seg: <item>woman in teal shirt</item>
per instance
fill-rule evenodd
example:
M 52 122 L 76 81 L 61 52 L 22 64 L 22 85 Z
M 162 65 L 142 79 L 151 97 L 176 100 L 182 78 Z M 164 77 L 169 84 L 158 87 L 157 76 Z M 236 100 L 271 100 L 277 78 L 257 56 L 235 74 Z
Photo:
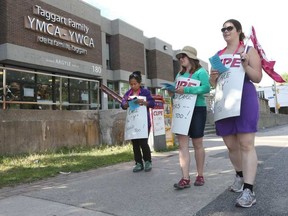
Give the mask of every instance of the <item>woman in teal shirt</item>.
M 197 97 L 191 121 L 188 133 L 187 135 L 177 134 L 179 145 L 179 158 L 180 166 L 182 173 L 182 177 L 179 182 L 174 184 L 174 187 L 178 189 L 182 189 L 190 187 L 190 175 L 189 177 L 190 165 L 189 138 L 192 138 L 192 143 L 194 148 L 197 172 L 196 179 L 194 183 L 195 186 L 201 186 L 205 183 L 203 175 L 204 170 L 205 152 L 203 145 L 203 141 L 205 125 L 206 124 L 207 112 L 206 101 L 204 95 L 205 94 L 210 92 L 210 88 L 209 77 L 208 72 L 200 65 L 200 61 L 197 57 L 197 52 L 195 48 L 189 46 L 185 46 L 176 56 L 179 61 L 181 68 L 175 79 L 175 93 L 182 95 L 183 94 L 192 94 L 197 95 Z M 193 81 L 190 80 L 196 80 L 200 81 L 200 86 L 193 85 Z

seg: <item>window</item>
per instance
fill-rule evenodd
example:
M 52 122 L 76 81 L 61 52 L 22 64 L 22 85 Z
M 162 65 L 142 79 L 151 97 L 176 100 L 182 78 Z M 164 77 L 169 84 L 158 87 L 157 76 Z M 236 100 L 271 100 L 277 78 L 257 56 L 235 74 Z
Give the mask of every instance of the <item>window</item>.
M 51 105 L 45 105 L 45 103 L 49 103 L 56 102 L 54 97 L 55 93 L 53 86 L 54 86 L 53 83 L 55 83 L 55 79 L 54 77 L 40 74 L 36 75 L 36 90 L 37 94 L 36 96 L 37 102 L 41 103 L 38 108 L 41 109 L 52 109 Z M 59 93 L 58 94 L 59 96 Z
M 111 65 L 110 58 L 111 60 L 110 56 L 111 58 L 110 53 L 111 53 L 110 50 L 111 49 L 110 45 L 111 37 L 110 35 L 106 35 L 106 40 L 105 49 L 104 53 L 105 51 L 106 66 L 107 69 L 111 69 Z
M 152 76 L 151 65 L 150 67 L 151 63 L 150 64 L 151 60 L 149 57 L 150 57 L 149 52 L 150 54 L 149 50 L 146 49 L 145 52 L 145 61 L 147 74 L 147 78 L 151 78 Z
M 115 100 L 112 96 L 108 95 L 108 109 L 116 109 L 120 108 L 120 104 L 116 101 Z M 119 92 L 119 88 L 118 87 L 119 83 L 117 82 L 107 82 L 107 87 L 117 93 Z
M 90 93 L 89 91 L 90 102 L 89 100 L 90 104 L 90 109 L 97 109 L 98 107 L 100 95 L 99 94 L 99 82 L 89 82 L 89 89 Z
M 0 67 L 0 79 L 1 83 L 0 90 L 2 89 L 0 100 L 0 103 L 3 107 L 3 109 L 9 108 L 10 109 L 57 109 L 82 110 L 97 109 L 100 107 L 99 100 L 99 81 L 86 79 L 82 78 L 70 77 L 39 72 L 31 71 Z M 3 99 L 3 86 L 7 86 L 6 91 L 10 93 Z

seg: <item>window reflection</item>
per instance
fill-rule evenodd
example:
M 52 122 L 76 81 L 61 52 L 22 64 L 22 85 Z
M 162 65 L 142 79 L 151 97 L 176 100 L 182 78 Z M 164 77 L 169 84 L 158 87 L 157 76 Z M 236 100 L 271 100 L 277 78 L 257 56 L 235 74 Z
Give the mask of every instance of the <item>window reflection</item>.
M 89 93 L 90 99 L 90 109 L 96 109 L 98 108 L 99 94 L 99 90 L 98 92 L 99 87 L 99 83 L 91 82 L 89 82 L 89 86 L 90 94 Z
M 78 78 L 61 76 L 62 75 L 53 75 L 30 71 L 7 69 L 6 72 L 6 82 L 3 80 L 5 68 L 0 66 L 0 105 L 6 104 L 6 108 L 23 109 L 55 109 L 78 110 L 99 109 L 99 82 L 96 80 L 90 80 Z M 3 83 L 6 83 L 7 89 L 6 100 L 3 102 Z

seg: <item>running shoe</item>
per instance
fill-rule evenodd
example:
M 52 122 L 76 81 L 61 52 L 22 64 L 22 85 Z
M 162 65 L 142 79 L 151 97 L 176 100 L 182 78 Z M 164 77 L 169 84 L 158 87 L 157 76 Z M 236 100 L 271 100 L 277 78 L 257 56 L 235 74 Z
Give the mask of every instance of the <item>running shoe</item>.
M 143 165 L 139 163 L 136 163 L 135 167 L 133 168 L 133 172 L 138 172 L 143 170 Z
M 256 197 L 254 192 L 251 192 L 251 190 L 247 188 L 246 187 L 237 199 L 236 202 L 236 206 L 239 207 L 248 208 L 255 204 L 256 204 Z
M 234 182 L 228 189 L 233 192 L 237 192 L 238 193 L 243 191 L 243 187 L 244 183 L 243 177 L 240 177 L 240 176 L 236 174 Z
M 150 161 L 146 161 L 144 165 L 144 171 L 146 172 L 151 171 L 152 167 L 152 163 Z

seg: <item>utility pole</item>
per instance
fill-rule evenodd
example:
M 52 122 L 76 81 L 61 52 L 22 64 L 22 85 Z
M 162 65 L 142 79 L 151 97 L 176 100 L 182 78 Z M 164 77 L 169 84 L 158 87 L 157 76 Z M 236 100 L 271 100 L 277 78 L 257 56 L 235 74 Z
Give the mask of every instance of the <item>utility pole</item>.
M 273 86 L 272 84 L 272 89 L 274 98 L 275 106 L 275 113 L 278 114 L 279 113 L 278 106 L 278 101 L 277 94 L 276 83 L 275 80 Z

